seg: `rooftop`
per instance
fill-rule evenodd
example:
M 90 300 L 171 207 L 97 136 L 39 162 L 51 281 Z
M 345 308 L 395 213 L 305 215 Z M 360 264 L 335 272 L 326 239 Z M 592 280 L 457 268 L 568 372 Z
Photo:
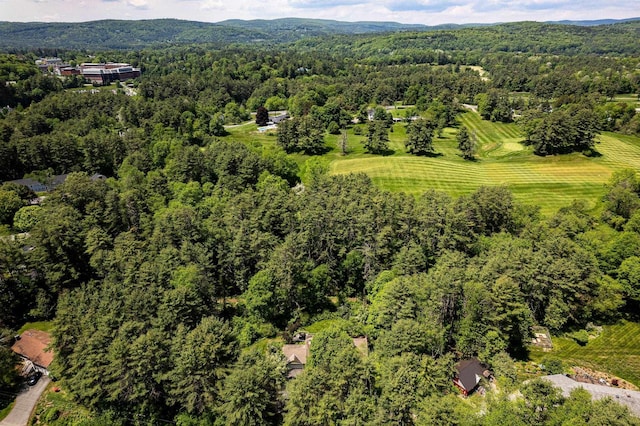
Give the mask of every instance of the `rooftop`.
M 486 368 L 475 358 L 471 358 L 459 362 L 455 367 L 457 371 L 457 382 L 465 391 L 470 392 L 478 385 L 482 377 L 486 377 L 489 374 Z
M 282 349 L 286 359 L 287 359 L 287 363 L 295 363 L 306 364 L 308 355 L 308 346 L 305 342 L 305 344 L 285 344 Z
M 49 345 L 51 340 L 49 333 L 37 330 L 26 330 L 12 346 L 12 350 L 23 357 L 28 359 L 34 363 L 47 369 L 53 360 L 54 354 L 52 351 L 46 351 L 46 349 Z

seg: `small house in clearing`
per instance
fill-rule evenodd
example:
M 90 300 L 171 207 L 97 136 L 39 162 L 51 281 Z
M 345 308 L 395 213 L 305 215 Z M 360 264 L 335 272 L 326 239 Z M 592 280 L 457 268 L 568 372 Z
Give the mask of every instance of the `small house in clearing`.
M 294 341 L 303 341 L 303 343 L 293 344 L 284 344 L 282 350 L 287 362 L 287 378 L 293 378 L 297 376 L 302 372 L 310 354 L 311 343 L 313 335 L 300 333 L 304 337 L 300 338 L 294 338 Z M 367 337 L 357 337 L 352 340 L 354 345 L 363 355 L 368 355 L 368 341 Z
M 464 395 L 467 396 L 473 392 L 478 386 L 483 377 L 489 379 L 491 375 L 490 371 L 483 366 L 478 359 L 474 358 L 462 360 L 455 366 L 457 373 L 453 381 L 455 385 L 459 388 Z
M 309 355 L 309 350 L 311 342 L 311 338 L 305 340 L 302 344 L 285 344 L 282 349 L 286 359 L 287 365 L 287 378 L 293 378 L 300 374 L 307 362 L 307 359 Z
M 44 374 L 49 375 L 48 368 L 53 360 L 54 354 L 48 347 L 51 341 L 49 333 L 37 330 L 27 330 L 21 335 L 16 337 L 16 340 L 11 349 L 24 360 L 23 373 L 28 373 L 34 370 L 39 371 Z

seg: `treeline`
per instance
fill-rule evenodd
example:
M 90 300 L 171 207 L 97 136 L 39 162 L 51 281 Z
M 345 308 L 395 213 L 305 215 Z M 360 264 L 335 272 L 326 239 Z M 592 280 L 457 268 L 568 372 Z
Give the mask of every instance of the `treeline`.
M 386 60 L 397 64 L 414 62 L 426 58 L 435 59 L 449 55 L 468 58 L 492 52 L 505 52 L 531 54 L 547 54 L 568 56 L 579 55 L 599 55 L 636 56 L 640 53 L 635 42 L 638 21 L 590 27 L 528 22 L 509 23 L 496 25 L 448 30 L 413 32 L 398 32 L 394 34 L 345 36 L 340 35 L 324 38 L 313 38 L 300 40 L 296 44 L 301 47 L 317 49 L 324 51 L 350 52 L 357 59 Z

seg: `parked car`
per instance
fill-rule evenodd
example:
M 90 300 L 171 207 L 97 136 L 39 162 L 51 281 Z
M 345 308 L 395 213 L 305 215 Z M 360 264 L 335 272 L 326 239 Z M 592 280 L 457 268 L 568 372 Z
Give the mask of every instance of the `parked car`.
M 30 386 L 34 386 L 38 381 L 42 375 L 42 373 L 38 371 L 35 372 L 27 378 L 27 384 Z

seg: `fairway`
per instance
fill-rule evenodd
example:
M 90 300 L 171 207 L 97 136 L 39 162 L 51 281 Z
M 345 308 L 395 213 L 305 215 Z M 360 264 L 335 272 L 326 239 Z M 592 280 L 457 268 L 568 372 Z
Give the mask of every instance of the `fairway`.
M 457 148 L 456 136 L 458 129 L 448 127 L 440 137 L 434 137 L 434 145 L 437 155 L 430 157 L 420 157 L 407 154 L 403 148 L 406 137 L 406 124 L 396 124 L 390 134 L 390 156 L 365 154 L 362 143 L 366 136 L 354 134 L 351 128 L 348 133 L 349 154 L 345 156 L 341 155 L 337 147 L 338 135 L 326 135 L 327 145 L 332 149 L 323 156 L 330 162 L 330 174 L 366 173 L 381 189 L 417 194 L 433 189 L 444 191 L 453 196 L 458 196 L 472 192 L 481 186 L 505 185 L 511 190 L 517 200 L 523 203 L 540 206 L 542 214 L 549 215 L 576 199 L 585 199 L 591 208 L 598 208 L 601 199 L 605 192 L 605 184 L 615 170 L 626 168 L 640 169 L 640 138 L 616 133 L 604 133 L 597 138 L 596 149 L 599 155 L 588 157 L 579 153 L 545 157 L 534 156 L 531 147 L 524 146 L 521 142 L 523 138 L 517 125 L 484 121 L 476 112 L 467 112 L 461 115 L 461 122 L 477 140 L 477 153 L 475 161 L 466 161 L 462 159 Z M 276 132 L 258 133 L 255 123 L 250 122 L 243 125 L 228 127 L 229 135 L 224 138 L 236 140 L 255 146 L 276 146 Z M 296 153 L 293 157 L 301 166 L 310 157 Z
M 591 341 L 585 346 L 580 346 L 572 339 L 561 337 L 552 338 L 554 349 L 550 352 L 544 352 L 537 348 L 532 349 L 530 356 L 533 361 L 540 362 L 546 357 L 562 359 L 568 366 L 584 366 L 596 370 L 614 374 L 636 385 L 640 385 L 640 324 L 624 321 L 617 324 L 605 326 L 601 335 Z
M 532 149 L 521 144 L 522 137 L 517 125 L 483 121 L 477 113 L 468 112 L 462 115 L 461 121 L 478 140 L 477 161 L 464 161 L 459 155 L 455 138 L 457 129 L 446 129 L 441 138 L 436 138 L 434 145 L 439 156 L 429 157 L 419 157 L 406 154 L 403 149 L 405 135 L 404 124 L 396 125 L 390 136 L 390 146 L 395 152 L 389 156 L 363 154 L 360 144 L 361 136 L 349 135 L 349 143 L 353 151 L 347 156 L 340 156 L 335 149 L 326 156 L 331 160 L 330 171 L 334 174 L 365 172 L 380 187 L 388 190 L 419 194 L 431 188 L 444 191 L 453 196 L 467 194 L 484 185 L 506 185 L 513 193 L 516 199 L 524 203 L 539 205 L 543 214 L 551 214 L 561 207 L 568 205 L 575 199 L 585 199 L 592 208 L 596 207 L 605 191 L 604 185 L 615 170 L 622 168 L 640 168 L 640 138 L 607 132 L 600 136 L 596 149 L 601 155 L 592 157 L 577 154 L 543 157 L 533 155 Z

